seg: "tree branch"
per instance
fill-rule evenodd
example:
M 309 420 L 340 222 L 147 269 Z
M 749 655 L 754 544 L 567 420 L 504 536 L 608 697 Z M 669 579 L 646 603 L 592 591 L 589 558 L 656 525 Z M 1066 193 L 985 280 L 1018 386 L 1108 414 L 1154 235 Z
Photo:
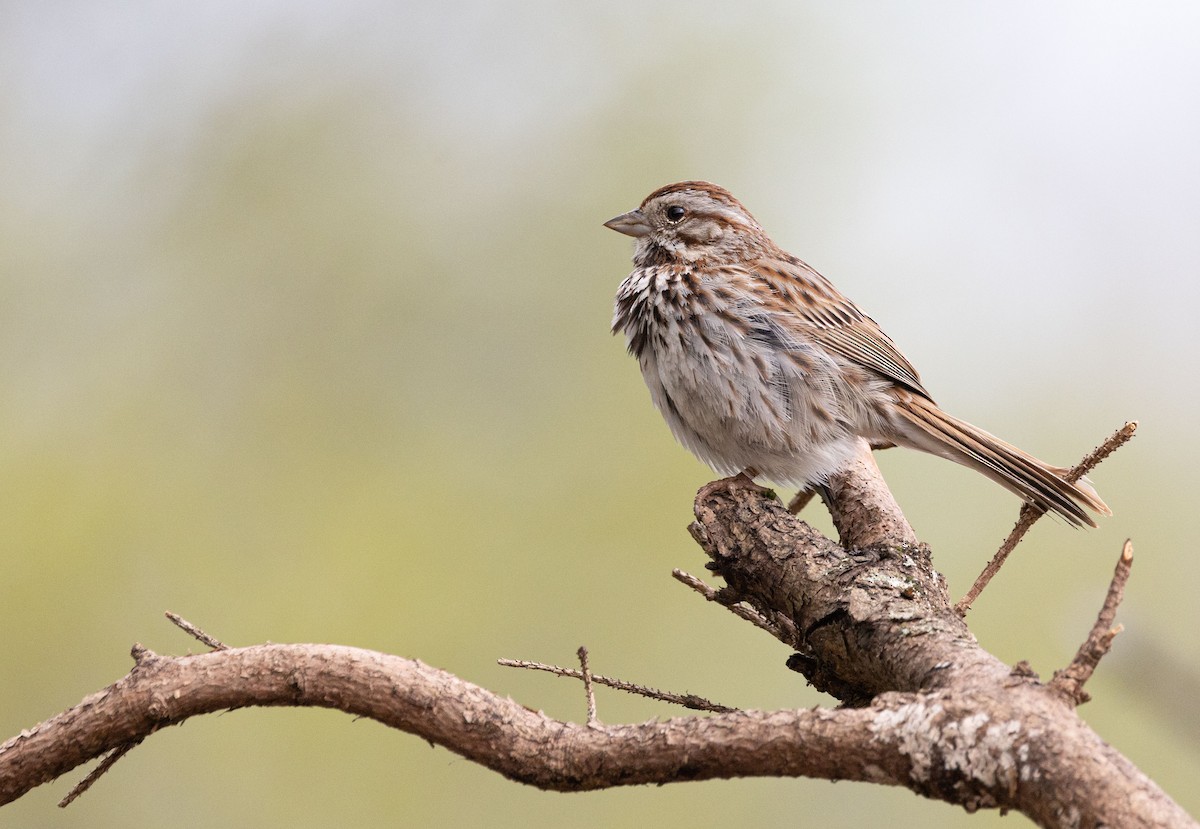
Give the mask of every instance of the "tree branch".
M 824 489 L 826 503 L 840 537 L 840 544 L 847 549 L 860 549 L 882 544 L 896 547 L 915 546 L 919 541 L 883 479 L 867 441 L 860 439 L 858 453 L 841 471 L 831 476 Z
M 895 536 L 867 549 L 846 551 L 789 514 L 783 505 L 736 478 L 711 483 L 698 493 L 693 533 L 713 560 L 712 566 L 740 599 L 761 612 L 768 610 L 788 614 L 801 638 L 788 644 L 800 650 L 787 663 L 848 706 L 913 705 L 931 717 L 925 726 L 912 734 L 913 777 L 909 788 L 973 809 L 984 805 L 1019 810 L 1042 826 L 1197 826 L 1169 797 L 1080 720 L 1057 687 L 1043 686 L 1029 670 L 1012 670 L 981 648 L 951 605 L 944 581 L 933 569 L 926 547 L 891 546 Z M 1120 590 L 1110 590 L 1109 606 L 1114 613 Z
M 904 785 L 924 795 L 947 798 L 971 808 L 1019 805 L 1013 797 L 995 798 L 994 791 L 1020 793 L 1027 769 L 1050 759 L 1041 752 L 1066 752 L 1065 761 L 1114 761 L 1116 754 L 1082 726 L 1038 740 L 999 719 L 980 717 L 981 705 L 1013 715 L 1005 700 L 946 691 L 928 695 L 887 694 L 869 708 L 735 713 L 630 725 L 589 727 L 555 720 L 421 662 L 364 650 L 330 645 L 261 645 L 169 659 L 143 651 L 139 664 L 125 678 L 64 713 L 0 746 L 0 802 L 6 802 L 78 765 L 196 715 L 249 706 L 317 706 L 366 717 L 442 745 L 513 780 L 552 790 L 577 791 L 624 785 L 745 776 L 800 776 Z M 1125 763 L 1121 771 L 1131 775 L 1119 796 L 1148 795 L 1136 772 Z M 1038 788 L 1053 790 L 1060 780 L 1038 780 Z M 1151 825 L 1130 819 L 1113 825 Z
M 63 713 L 0 745 L 0 803 L 5 803 L 79 765 L 197 715 L 250 706 L 309 706 L 331 708 L 374 720 L 438 744 L 517 781 L 552 790 L 579 791 L 622 785 L 758 775 L 808 776 L 901 784 L 910 766 L 895 740 L 880 740 L 884 710 L 743 712 L 632 725 L 588 727 L 556 720 L 419 661 L 336 645 L 270 644 L 178 657 L 162 657 L 142 650 L 136 667 L 124 678 Z
M 950 603 L 945 583 L 932 567 L 929 550 L 916 541 L 874 467 L 861 459 L 824 488 L 845 546 L 834 543 L 788 513 L 773 494 L 739 477 L 709 484 L 697 495 L 692 531 L 728 585 L 715 591 L 693 578 L 686 582 L 764 628 L 796 651 L 787 664 L 844 704 L 836 710 L 740 711 L 633 725 L 576 724 L 555 720 L 438 669 L 401 657 L 334 645 L 260 645 L 171 658 L 134 646 L 135 666 L 127 676 L 78 705 L 0 745 L 0 804 L 91 760 L 120 752 L 162 728 L 201 714 L 252 706 L 319 706 L 369 718 L 429 740 L 514 780 L 549 790 L 578 791 L 612 786 L 746 776 L 803 776 L 896 785 L 973 810 L 990 807 L 1018 810 L 1045 827 L 1197 826 L 1184 811 L 1077 717 L 1073 704 L 1097 662 L 1125 583 L 1120 567 L 1096 627 L 1072 665 L 1048 686 L 1026 669 L 1011 669 L 981 648 Z

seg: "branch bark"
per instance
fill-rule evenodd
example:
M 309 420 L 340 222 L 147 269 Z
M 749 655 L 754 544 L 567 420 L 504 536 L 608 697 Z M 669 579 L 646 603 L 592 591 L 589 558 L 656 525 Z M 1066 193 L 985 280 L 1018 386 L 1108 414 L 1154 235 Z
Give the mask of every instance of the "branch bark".
M 973 810 L 991 807 L 1020 810 L 1043 827 L 1197 826 L 1184 811 L 1075 715 L 1081 685 L 1102 654 L 1090 646 L 1071 685 L 1043 685 L 1026 668 L 1011 669 L 980 647 L 950 603 L 945 584 L 932 568 L 928 549 L 916 542 L 872 463 L 855 464 L 826 487 L 843 544 L 836 544 L 794 518 L 770 493 L 739 477 L 716 482 L 700 490 L 692 532 L 728 584 L 712 598 L 753 609 L 743 617 L 768 620 L 764 627 L 797 651 L 788 664 L 844 704 L 838 709 L 733 712 L 632 725 L 577 724 L 555 720 L 419 661 L 353 648 L 328 645 L 262 645 L 167 658 L 135 645 L 135 666 L 127 676 L 72 708 L 0 745 L 0 804 L 91 760 L 124 750 L 160 729 L 200 714 L 251 706 L 319 706 L 370 718 L 429 740 L 524 784 L 562 791 L 742 776 L 803 776 L 896 785 Z M 1120 589 L 1113 589 L 1101 618 L 1110 626 Z
M 0 802 L 7 802 L 81 764 L 196 715 L 249 706 L 317 706 L 370 718 L 444 746 L 511 779 L 552 790 L 579 791 L 622 785 L 754 775 L 789 775 L 899 783 L 908 772 L 902 753 L 881 737 L 880 716 L 886 710 L 743 712 L 629 725 L 591 727 L 555 720 L 436 668 L 398 656 L 334 645 L 270 644 L 183 657 L 163 657 L 141 650 L 135 668 L 124 678 L 67 711 L 0 746 Z
M 794 621 L 795 638 L 780 637 L 797 651 L 788 664 L 847 706 L 883 707 L 897 717 L 896 729 L 912 737 L 899 749 L 911 762 L 905 785 L 918 793 L 975 809 L 989 806 L 1020 811 L 1043 827 L 1197 826 L 1179 806 L 1081 720 L 1073 708 L 1078 699 L 1065 689 L 1044 685 L 1027 668 L 1010 668 L 980 647 L 950 602 L 945 583 L 932 568 L 927 549 L 891 537 L 863 550 L 846 550 L 793 518 L 782 504 L 732 478 L 708 485 L 698 494 L 696 535 L 713 560 L 712 568 L 728 582 L 731 594 L 760 612 L 783 611 Z M 874 485 L 863 481 L 862 498 L 874 498 Z

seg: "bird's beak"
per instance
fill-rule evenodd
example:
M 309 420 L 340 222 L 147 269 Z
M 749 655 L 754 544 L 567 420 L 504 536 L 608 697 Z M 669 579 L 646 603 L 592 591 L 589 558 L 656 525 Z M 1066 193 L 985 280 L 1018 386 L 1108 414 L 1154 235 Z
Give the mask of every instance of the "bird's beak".
M 604 226 L 621 233 L 633 237 L 641 237 L 650 233 L 651 228 L 641 210 L 636 209 L 615 217 L 605 222 Z

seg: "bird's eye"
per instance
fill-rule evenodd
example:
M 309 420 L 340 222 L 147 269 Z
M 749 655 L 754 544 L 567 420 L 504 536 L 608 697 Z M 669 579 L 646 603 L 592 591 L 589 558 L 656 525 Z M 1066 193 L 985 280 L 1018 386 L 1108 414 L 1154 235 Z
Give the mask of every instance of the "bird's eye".
M 671 223 L 677 223 L 683 219 L 686 214 L 685 209 L 677 205 L 672 205 L 666 209 L 665 215 Z

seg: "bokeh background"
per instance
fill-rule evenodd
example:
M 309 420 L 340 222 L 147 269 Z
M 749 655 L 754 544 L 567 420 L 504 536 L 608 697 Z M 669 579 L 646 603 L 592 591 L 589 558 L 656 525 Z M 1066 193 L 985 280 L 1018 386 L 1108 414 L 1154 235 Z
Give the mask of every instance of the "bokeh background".
M 170 608 L 232 644 L 322 640 L 415 656 L 559 717 L 582 719 L 583 699 L 574 683 L 497 667 L 498 656 L 567 663 L 588 644 L 596 671 L 749 708 L 829 704 L 784 667 L 783 647 L 672 582 L 672 566 L 702 572 L 703 557 L 684 531 L 694 493 L 711 475 L 672 441 L 609 324 L 612 294 L 629 269 L 630 243 L 600 225 L 669 180 L 706 177 L 734 190 L 782 245 L 808 259 L 885 325 L 945 407 L 1055 462 L 1070 464 L 1128 418 L 1141 419 L 1139 437 L 1092 476 L 1117 515 L 1092 532 L 1044 521 L 977 605 L 970 622 L 983 644 L 1008 661 L 1027 659 L 1044 677 L 1067 662 L 1092 622 L 1124 538 L 1138 551 L 1115 651 L 1093 680 L 1085 718 L 1193 812 L 1200 811 L 1197 693 L 1200 559 L 1193 553 L 1200 367 L 1200 7 L 1193 3 L 579 3 L 4 3 L 0 19 L 0 737 L 17 733 L 125 674 L 133 641 L 170 654 L 198 647 L 161 618 Z M 1022 816 L 975 815 L 893 789 L 802 780 L 713 782 L 567 796 L 523 788 L 415 738 L 324 710 L 244 710 L 172 727 L 143 744 L 65 813 L 54 808 L 82 771 L 0 810 L 0 825 L 27 827 L 818 825 L 829 827 L 1027 825 Z M 893 450 L 880 459 L 894 490 L 959 596 L 1012 524 L 1017 501 L 983 478 L 941 461 Z M 601 690 L 600 717 L 618 723 L 680 712 Z

